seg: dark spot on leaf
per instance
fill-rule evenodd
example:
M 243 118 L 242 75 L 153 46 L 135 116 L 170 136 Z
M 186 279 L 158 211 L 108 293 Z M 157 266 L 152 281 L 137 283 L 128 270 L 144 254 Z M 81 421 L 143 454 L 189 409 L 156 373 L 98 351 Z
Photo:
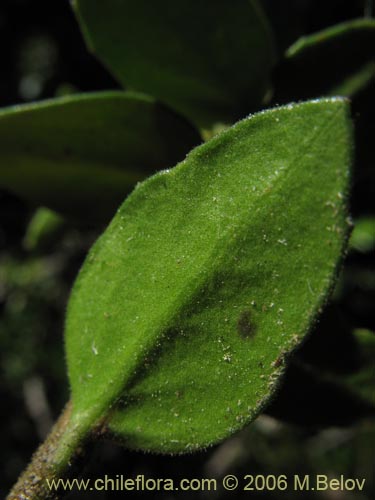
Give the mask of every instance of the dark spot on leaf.
M 250 338 L 254 336 L 256 332 L 256 330 L 255 326 L 251 321 L 251 314 L 249 310 L 244 310 L 241 314 L 238 320 L 237 325 L 237 329 L 241 337 L 246 338 Z

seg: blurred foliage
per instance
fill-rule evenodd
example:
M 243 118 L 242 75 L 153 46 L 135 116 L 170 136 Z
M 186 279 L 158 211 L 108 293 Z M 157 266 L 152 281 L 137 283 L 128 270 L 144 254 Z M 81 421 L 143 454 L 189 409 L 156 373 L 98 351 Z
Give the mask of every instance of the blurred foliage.
M 188 122 L 150 97 L 133 92 L 108 92 L 86 93 L 46 100 L 42 103 L 4 108 L 0 113 L 0 185 L 32 203 L 48 207 L 77 224 L 97 227 L 108 222 L 119 205 L 137 182 L 158 170 L 171 167 L 183 159 L 192 148 L 201 142 L 200 135 Z
M 356 143 L 351 204 L 354 226 L 350 251 L 347 256 L 331 304 L 307 341 L 293 357 L 278 396 L 267 411 L 270 415 L 262 415 L 252 426 L 213 449 L 190 456 L 162 457 L 129 452 L 105 443 L 98 446 L 84 472 L 85 477 L 121 474 L 132 477 L 140 473 L 153 477 L 213 477 L 229 473 L 316 474 L 366 478 L 365 492 L 340 494 L 339 499 L 371 500 L 375 493 L 373 466 L 375 458 L 374 382 L 375 274 L 374 246 L 375 152 L 373 143 L 375 118 L 375 81 L 371 79 L 354 95 L 352 105 L 356 136 Z M 64 311 L 70 287 L 86 253 L 98 233 L 63 225 L 57 233 L 55 223 L 33 219 L 33 209 L 10 193 L 2 191 L 0 195 L 0 348 L 1 363 L 0 396 L 6 411 L 1 414 L 2 434 L 1 460 L 4 466 L 1 494 L 7 491 L 27 462 L 45 432 L 48 422 L 59 413 L 68 396 L 62 337 Z M 118 85 L 111 75 L 87 51 L 68 1 L 26 0 L 3 0 L 0 5 L 0 51 L 3 71 L 0 81 L 0 106 L 85 91 L 117 89 Z M 310 35 L 343 22 L 374 14 L 373 1 L 355 0 L 345 3 L 340 0 L 290 0 L 288 6 L 277 0 L 262 0 L 277 40 L 279 63 L 274 75 L 283 70 L 285 52 L 299 37 Z M 288 492 L 264 492 L 261 496 L 268 499 L 329 498 L 325 492 Z M 72 493 L 69 498 L 93 498 L 91 493 Z M 207 493 L 189 493 L 189 498 L 207 498 Z M 174 496 L 158 493 L 157 498 L 180 498 L 181 494 Z M 212 498 L 227 498 L 225 492 L 219 491 Z M 117 494 L 100 492 L 100 498 L 109 498 Z M 291 101 L 300 97 L 284 89 Z M 272 105 L 278 104 L 276 91 Z M 236 497 L 246 496 L 237 491 Z
M 342 23 L 310 35 L 302 37 L 286 50 L 284 59 L 275 72 L 274 85 L 274 100 L 279 103 L 288 102 L 292 99 L 306 99 L 323 95 L 340 95 L 353 96 L 368 83 L 372 81 L 375 74 L 374 48 L 375 42 L 375 21 L 368 19 L 358 19 Z
M 35 212 L 29 222 L 23 242 L 23 245 L 26 250 L 32 251 L 46 248 L 54 243 L 64 231 L 66 224 L 65 219 L 54 211 L 44 207 L 40 207 Z
M 350 243 L 351 248 L 365 254 L 375 249 L 375 216 L 365 216 L 360 218 L 355 222 L 355 226 L 351 236 Z
M 186 117 L 197 127 L 210 128 L 218 121 L 228 123 L 236 121 L 266 102 L 271 69 L 275 60 L 275 51 L 272 32 L 257 0 L 206 0 L 202 3 L 194 0 L 159 0 L 155 5 L 145 0 L 112 2 L 110 7 L 99 0 L 73 0 L 72 5 L 77 15 L 87 44 L 91 51 L 99 57 L 123 85 L 151 95 Z

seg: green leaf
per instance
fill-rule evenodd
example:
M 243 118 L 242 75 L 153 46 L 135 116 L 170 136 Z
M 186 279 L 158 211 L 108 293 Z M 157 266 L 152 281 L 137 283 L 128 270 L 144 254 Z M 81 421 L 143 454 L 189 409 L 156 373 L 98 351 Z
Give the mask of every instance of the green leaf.
M 81 24 L 86 41 L 91 50 L 105 63 L 122 84 L 153 95 L 179 112 L 201 127 L 209 127 L 216 122 L 232 122 L 241 117 L 260 104 L 267 90 L 270 72 L 274 61 L 274 50 L 269 27 L 258 3 L 254 0 L 236 0 L 229 2 L 222 0 L 207 0 L 203 2 L 162 0 L 158 2 L 122 0 L 112 0 L 105 2 L 98 0 L 74 0 L 73 5 Z
M 364 216 L 355 221 L 354 228 L 349 243 L 350 248 L 358 251 L 362 253 L 367 253 L 373 251 L 375 248 L 375 216 Z
M 242 121 L 193 151 L 186 160 L 170 171 L 157 174 L 137 187 L 120 209 L 108 228 L 92 249 L 77 279 L 69 302 L 66 326 L 66 348 L 73 403 L 72 426 L 84 433 L 95 425 L 101 425 L 122 438 L 128 447 L 165 452 L 183 452 L 209 445 L 227 436 L 255 418 L 274 392 L 286 356 L 303 338 L 327 298 L 347 236 L 345 201 L 351 152 L 351 131 L 347 105 L 344 100 L 332 99 L 287 106 L 257 114 Z
M 57 240 L 59 236 L 64 230 L 66 226 L 66 222 L 65 219 L 55 212 L 44 207 L 40 207 L 35 212 L 28 225 L 23 242 L 25 249 L 30 251 L 41 250 L 49 246 L 53 242 Z
M 275 74 L 275 87 L 274 102 L 287 102 L 292 99 L 303 99 L 331 95 L 339 95 L 352 96 L 362 89 L 375 75 L 375 58 L 374 54 L 375 38 L 375 20 L 369 19 L 358 19 L 339 24 L 314 34 L 302 37 L 287 50 L 285 59 L 278 69 Z
M 192 147 L 200 142 L 198 134 L 189 124 L 148 97 L 132 93 L 108 92 L 61 98 L 35 104 L 11 107 L 0 111 L 0 186 L 9 190 L 37 205 L 43 205 L 64 215 L 92 224 L 107 222 L 123 199 L 136 183 L 155 171 L 172 166 L 183 158 Z

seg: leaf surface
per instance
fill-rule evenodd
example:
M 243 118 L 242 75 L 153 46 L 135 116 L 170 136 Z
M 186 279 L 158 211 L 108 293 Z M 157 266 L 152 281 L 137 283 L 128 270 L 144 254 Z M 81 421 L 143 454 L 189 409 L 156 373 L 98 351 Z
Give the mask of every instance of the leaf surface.
M 256 0 L 236 0 L 229 2 L 222 0 L 208 0 L 204 2 L 163 0 L 158 2 L 150 2 L 146 0 L 112 0 L 105 2 L 98 0 L 75 0 L 73 4 L 89 47 L 103 61 L 122 84 L 155 96 L 200 126 L 207 127 L 218 121 L 232 123 L 260 104 L 267 90 L 270 71 L 274 62 L 274 49 L 269 27 Z
M 188 123 L 148 97 L 137 94 L 118 92 L 104 92 L 57 99 L 29 105 L 14 106 L 0 111 L 0 186 L 9 190 L 37 205 L 43 205 L 69 217 L 93 224 L 107 222 L 123 199 L 136 183 L 157 170 L 164 169 L 183 159 L 189 150 L 200 142 L 199 135 Z
M 287 355 L 307 332 L 330 290 L 347 237 L 345 201 L 351 152 L 351 129 L 345 100 L 333 99 L 304 103 L 271 110 L 249 117 L 196 149 L 174 169 L 157 174 L 137 187 L 120 209 L 108 228 L 92 249 L 77 279 L 69 303 L 66 326 L 66 348 L 72 391 L 74 425 L 89 427 L 100 421 L 130 447 L 163 452 L 186 452 L 217 442 L 254 419 L 274 392 Z

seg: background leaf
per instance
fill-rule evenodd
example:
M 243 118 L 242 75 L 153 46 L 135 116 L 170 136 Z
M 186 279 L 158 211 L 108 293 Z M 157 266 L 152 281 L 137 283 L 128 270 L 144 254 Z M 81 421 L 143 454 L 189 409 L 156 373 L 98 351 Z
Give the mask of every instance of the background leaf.
M 353 19 L 364 17 L 371 18 L 371 4 L 374 0 L 356 0 L 344 3 L 340 0 L 289 0 L 286 8 L 284 3 L 279 0 L 260 0 L 261 3 L 268 17 L 275 35 L 277 47 L 280 55 L 300 37 L 323 30 L 328 27 Z
M 88 429 L 99 420 L 124 439 L 127 446 L 163 452 L 188 451 L 214 443 L 242 427 L 259 413 L 274 391 L 286 357 L 307 331 L 326 298 L 346 239 L 345 195 L 347 188 L 351 146 L 347 104 L 341 99 L 310 102 L 272 110 L 250 117 L 195 150 L 176 168 L 166 173 L 159 173 L 138 187 L 123 205 L 104 234 L 92 249 L 77 280 L 69 303 L 66 328 L 66 346 L 74 409 L 72 425 Z
M 303 37 L 298 40 L 287 50 L 285 58 L 276 72 L 274 82 L 275 90 L 274 101 L 279 103 L 297 99 L 303 99 L 331 95 L 342 95 L 351 96 L 363 88 L 375 75 L 375 57 L 374 53 L 375 39 L 375 19 L 358 19 L 349 21 Z
M 373 384 L 375 376 L 374 353 L 375 355 L 375 334 L 371 331 L 363 329 L 358 329 L 353 333 L 357 342 L 360 360 L 361 360 L 362 369 L 348 375 L 343 381 L 344 385 L 345 385 L 354 392 L 358 393 L 363 399 L 368 401 L 375 409 L 375 393 L 373 389 Z
M 63 232 L 66 226 L 66 222 L 65 219 L 55 212 L 43 207 L 39 207 L 35 212 L 29 223 L 24 239 L 24 248 L 30 251 L 42 250 L 53 244 Z
M 267 409 L 267 413 L 288 422 L 300 425 L 308 425 L 316 427 L 351 425 L 359 420 L 375 415 L 373 384 L 374 374 L 373 352 L 375 343 L 375 336 L 366 330 L 354 331 L 349 319 L 343 312 L 338 304 L 333 302 L 325 311 L 312 333 L 297 352 L 287 369 L 285 377 L 275 399 Z
M 350 242 L 350 248 L 358 251 L 362 253 L 366 253 L 371 251 L 375 249 L 375 216 L 369 216 L 365 217 L 362 217 L 357 220 L 354 225 L 354 229 L 351 235 Z
M 209 127 L 216 122 L 233 122 L 261 104 L 268 87 L 270 72 L 274 62 L 274 51 L 270 29 L 256 0 L 235 0 L 229 3 L 223 0 L 181 1 L 164 0 L 154 3 L 143 0 L 112 0 L 108 2 L 97 0 L 74 0 L 74 5 L 88 45 L 110 69 L 123 85 L 148 93 L 163 101 L 201 127 Z
M 94 225 L 107 222 L 125 196 L 137 182 L 156 170 L 172 166 L 183 158 L 192 147 L 200 142 L 199 134 L 184 120 L 157 103 L 152 98 L 132 93 L 104 92 L 57 99 L 36 104 L 12 107 L 0 111 L 0 186 L 38 205 L 43 205 L 69 217 Z

